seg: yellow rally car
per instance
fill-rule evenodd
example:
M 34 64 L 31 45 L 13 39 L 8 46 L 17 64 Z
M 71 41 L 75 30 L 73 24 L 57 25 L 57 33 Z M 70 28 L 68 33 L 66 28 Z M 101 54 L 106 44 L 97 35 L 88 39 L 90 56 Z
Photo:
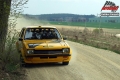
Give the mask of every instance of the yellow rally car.
M 19 53 L 20 51 L 20 55 L 21 65 L 25 65 L 27 63 L 43 63 L 58 62 L 62 62 L 63 65 L 68 65 L 71 58 L 71 54 L 72 52 L 69 45 L 65 42 L 66 38 L 63 38 L 60 33 L 56 28 L 57 27 L 47 26 L 30 26 L 28 27 L 22 28 L 22 29 L 19 35 L 19 39 L 16 43 L 16 46 Z

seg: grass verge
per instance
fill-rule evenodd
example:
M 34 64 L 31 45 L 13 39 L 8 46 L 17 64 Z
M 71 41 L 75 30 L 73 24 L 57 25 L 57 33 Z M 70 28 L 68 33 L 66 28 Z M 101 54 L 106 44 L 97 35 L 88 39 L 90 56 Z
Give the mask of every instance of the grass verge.
M 8 32 L 7 37 L 5 43 L 5 48 L 3 52 L 1 53 L 0 54 L 0 64 L 3 64 L 1 65 L 0 66 L 0 80 L 24 80 L 25 78 L 25 74 L 24 76 L 25 71 L 22 67 L 21 69 L 19 62 L 20 64 L 20 56 L 18 55 L 21 55 L 17 52 L 16 47 L 16 43 L 15 45 L 17 38 L 18 40 L 18 33 L 16 29 L 12 29 L 8 30 Z
M 114 34 L 104 32 L 104 30 L 102 29 L 98 30 L 100 29 L 94 29 L 92 32 L 87 29 L 88 30 L 84 30 L 82 31 L 78 29 L 73 30 L 69 29 L 62 28 L 61 30 L 59 27 L 59 30 L 62 34 L 63 35 L 67 37 L 68 39 L 68 40 L 76 42 L 87 45 L 102 49 L 107 50 L 109 50 L 117 53 L 120 54 L 120 44 L 119 46 L 120 42 L 120 38 L 115 37 Z

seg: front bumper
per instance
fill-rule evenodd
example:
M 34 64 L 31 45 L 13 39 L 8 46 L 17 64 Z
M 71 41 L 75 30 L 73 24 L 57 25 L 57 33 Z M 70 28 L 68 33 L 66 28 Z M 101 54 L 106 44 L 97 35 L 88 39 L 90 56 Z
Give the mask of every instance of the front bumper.
M 28 54 L 30 55 L 26 55 L 26 57 L 35 57 L 48 56 L 48 57 L 51 56 L 71 56 L 71 54 L 43 54 L 37 55 L 39 54 L 35 55 L 37 54 Z
M 27 63 L 45 63 L 58 62 L 66 62 L 70 61 L 71 57 L 71 54 L 61 54 L 53 55 L 49 54 L 51 55 L 28 55 L 24 57 L 24 62 Z

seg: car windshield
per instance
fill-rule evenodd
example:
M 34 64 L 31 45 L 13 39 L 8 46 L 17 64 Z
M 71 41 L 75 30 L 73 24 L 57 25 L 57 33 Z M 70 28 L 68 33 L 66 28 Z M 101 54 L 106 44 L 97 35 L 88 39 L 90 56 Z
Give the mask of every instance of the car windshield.
M 60 39 L 61 37 L 57 29 L 53 28 L 27 28 L 25 34 L 24 38 L 27 39 Z

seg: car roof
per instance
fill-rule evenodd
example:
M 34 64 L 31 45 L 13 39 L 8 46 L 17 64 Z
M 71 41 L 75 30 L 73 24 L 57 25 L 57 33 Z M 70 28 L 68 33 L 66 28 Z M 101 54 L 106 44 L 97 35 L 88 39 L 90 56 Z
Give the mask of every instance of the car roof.
M 53 26 L 25 26 L 27 27 L 22 27 L 25 28 L 57 28 Z

